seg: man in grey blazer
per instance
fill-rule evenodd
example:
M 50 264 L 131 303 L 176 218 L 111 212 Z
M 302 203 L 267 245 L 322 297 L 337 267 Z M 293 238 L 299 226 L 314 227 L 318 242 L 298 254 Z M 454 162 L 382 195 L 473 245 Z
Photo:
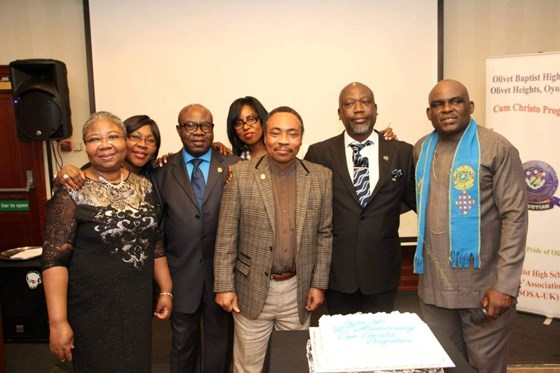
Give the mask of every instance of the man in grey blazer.
M 198 104 L 187 105 L 179 112 L 177 130 L 184 147 L 168 159 L 166 166 L 153 172 L 153 183 L 160 199 L 162 210 L 162 225 L 165 235 L 167 257 L 173 282 L 174 294 L 174 311 L 171 318 L 173 336 L 171 358 L 171 372 L 228 372 L 231 358 L 232 328 L 231 316 L 215 304 L 213 289 L 213 270 L 214 248 L 222 192 L 228 167 L 240 159 L 235 156 L 224 156 L 211 148 L 213 137 L 213 118 L 209 110 Z M 201 319 L 204 323 L 202 340 L 204 344 L 202 357 L 201 344 Z M 197 189 L 198 181 L 203 177 L 201 189 Z
M 331 256 L 332 236 L 331 229 L 332 207 L 332 186 L 330 169 L 296 158 L 302 140 L 303 122 L 297 112 L 287 107 L 280 107 L 270 112 L 264 126 L 264 138 L 267 154 L 260 158 L 240 162 L 233 167 L 233 178 L 225 188 L 221 208 L 215 253 L 215 282 L 216 302 L 227 311 L 233 311 L 234 321 L 234 372 L 261 372 L 271 330 L 301 330 L 309 327 L 310 313 L 322 304 L 324 298 L 323 291 L 327 288 Z
M 400 279 L 401 261 L 401 249 L 398 231 L 402 206 L 415 210 L 414 170 L 411 145 L 400 141 L 388 141 L 374 130 L 377 114 L 377 107 L 372 90 L 360 83 L 351 83 L 340 92 L 338 114 L 346 130 L 342 134 L 310 146 L 305 159 L 327 167 L 333 171 L 333 247 L 329 286 L 326 297 L 329 314 L 348 314 L 358 312 L 392 312 Z M 359 154 L 366 157 L 369 163 L 365 167 L 369 172 L 369 187 L 360 202 L 352 177 L 362 166 L 354 163 L 353 146 L 361 147 Z

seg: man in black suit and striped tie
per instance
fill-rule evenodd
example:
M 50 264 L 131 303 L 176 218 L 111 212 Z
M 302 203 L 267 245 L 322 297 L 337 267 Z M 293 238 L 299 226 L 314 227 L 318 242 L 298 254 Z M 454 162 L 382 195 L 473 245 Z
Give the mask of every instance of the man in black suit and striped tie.
M 346 314 L 358 312 L 392 312 L 400 278 L 401 250 L 398 230 L 402 205 L 415 210 L 414 170 L 411 145 L 400 141 L 387 141 L 374 130 L 377 114 L 377 108 L 372 90 L 363 84 L 355 82 L 346 86 L 340 93 L 338 114 L 345 127 L 345 132 L 332 138 L 310 146 L 305 159 L 330 168 L 333 172 L 333 247 L 329 286 L 326 295 L 327 306 L 330 314 Z

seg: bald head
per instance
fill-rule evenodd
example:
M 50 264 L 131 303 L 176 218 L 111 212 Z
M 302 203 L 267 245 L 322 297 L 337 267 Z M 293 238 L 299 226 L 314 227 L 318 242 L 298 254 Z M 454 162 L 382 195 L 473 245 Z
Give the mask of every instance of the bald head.
M 469 94 L 467 88 L 463 84 L 458 81 L 450 79 L 446 79 L 440 81 L 434 86 L 430 92 L 429 97 L 429 102 L 431 102 L 433 96 L 444 90 L 448 90 L 452 89 L 466 99 L 466 101 L 470 101 Z
M 358 89 L 363 90 L 363 91 L 368 93 L 373 99 L 374 95 L 372 91 L 369 87 L 362 83 L 358 82 L 352 82 L 346 86 L 342 89 L 339 95 L 339 108 L 341 105 L 341 101 L 348 91 Z
M 213 118 L 211 113 L 207 108 L 202 105 L 198 104 L 194 103 L 196 104 L 190 104 L 184 107 L 179 113 L 178 118 L 178 122 L 181 123 L 185 122 L 181 120 L 181 117 L 189 113 L 193 112 L 197 112 L 201 114 L 204 114 L 210 117 L 210 122 L 212 122 Z

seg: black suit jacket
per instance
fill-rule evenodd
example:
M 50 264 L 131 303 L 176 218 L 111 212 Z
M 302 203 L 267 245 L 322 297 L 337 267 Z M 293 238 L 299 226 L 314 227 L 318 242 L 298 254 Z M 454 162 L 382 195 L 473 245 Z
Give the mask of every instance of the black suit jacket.
M 225 157 L 213 149 L 203 204 L 202 212 L 199 211 L 186 169 L 184 159 L 181 151 L 171 156 L 165 166 L 156 170 L 152 174 L 153 183 L 159 197 L 162 209 L 161 223 L 165 236 L 167 257 L 173 282 L 174 302 L 174 311 L 185 313 L 194 313 L 200 304 L 202 292 L 206 291 L 208 296 L 216 310 L 221 309 L 213 300 L 213 269 L 214 249 L 222 192 L 229 165 L 236 163 L 240 158 L 236 156 Z
M 412 209 L 416 209 L 413 159 L 412 154 L 412 145 L 399 141 L 388 141 L 379 136 L 379 180 L 364 209 L 360 205 L 347 167 L 344 140 L 344 133 L 311 146 L 304 159 L 329 167 L 333 173 L 333 246 L 329 288 L 344 293 L 353 293 L 359 289 L 367 295 L 396 290 L 399 284 L 401 263 L 401 250 L 398 232 L 402 203 Z M 392 171 L 398 174 L 398 169 L 403 173 L 400 177 L 394 177 Z

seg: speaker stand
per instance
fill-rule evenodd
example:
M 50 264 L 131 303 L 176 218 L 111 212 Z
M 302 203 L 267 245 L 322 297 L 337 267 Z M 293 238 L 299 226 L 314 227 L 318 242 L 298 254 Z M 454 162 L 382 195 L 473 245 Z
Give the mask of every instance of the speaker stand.
M 46 142 L 47 154 L 48 169 L 49 177 L 48 176 L 50 190 L 51 194 L 52 195 L 54 179 L 53 171 L 52 166 L 53 168 L 52 155 L 52 151 L 51 146 L 52 148 L 52 142 L 47 140 Z

